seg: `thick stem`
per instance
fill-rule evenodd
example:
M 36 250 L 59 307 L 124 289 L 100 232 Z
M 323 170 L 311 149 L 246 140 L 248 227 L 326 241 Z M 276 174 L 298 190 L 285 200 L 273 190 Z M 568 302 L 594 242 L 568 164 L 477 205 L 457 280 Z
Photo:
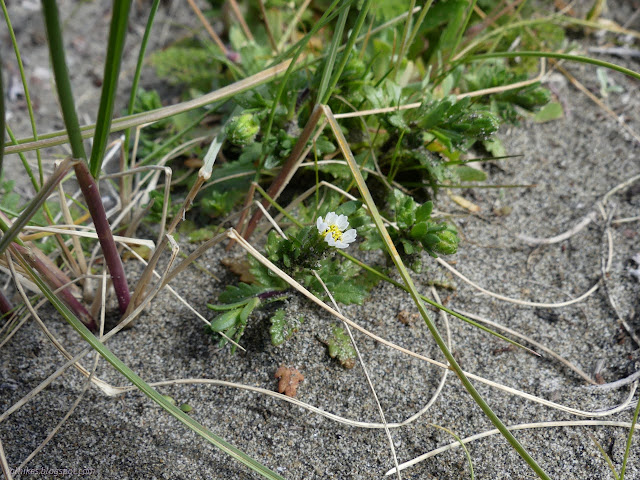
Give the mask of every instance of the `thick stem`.
M 3 317 L 13 311 L 13 306 L 10 301 L 4 294 L 1 289 L 0 291 L 0 318 Z
M 47 261 L 45 261 L 30 248 L 13 243 L 12 246 L 15 251 L 19 253 L 30 266 L 40 274 L 53 291 L 60 289 L 57 295 L 78 317 L 87 327 L 94 332 L 98 330 L 96 322 L 83 304 L 78 301 L 73 294 L 71 286 L 60 288 L 71 280 L 54 265 Z
M 276 178 L 272 183 L 267 192 L 270 198 L 276 200 L 293 176 L 302 160 L 300 157 L 317 124 L 323 113 L 321 107 L 316 105 L 303 131 L 291 152 L 289 157 Z M 262 217 L 262 210 L 256 210 L 242 236 L 248 240 Z M 262 203 L 265 208 L 269 208 L 269 201 L 265 199 Z
M 77 179 L 79 183 L 95 227 L 107 266 L 109 270 L 119 306 L 121 314 L 125 313 L 129 304 L 130 298 L 130 293 L 121 258 L 120 258 L 99 192 L 98 187 L 87 166 L 84 162 L 78 162 L 74 167 Z

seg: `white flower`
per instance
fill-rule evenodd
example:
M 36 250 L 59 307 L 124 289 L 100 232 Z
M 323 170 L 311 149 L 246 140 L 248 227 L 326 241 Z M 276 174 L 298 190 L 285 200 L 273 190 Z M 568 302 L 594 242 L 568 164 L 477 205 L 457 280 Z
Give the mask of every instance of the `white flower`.
M 343 249 L 348 247 L 349 244 L 355 241 L 356 237 L 356 229 L 345 230 L 349 227 L 348 217 L 344 215 L 338 215 L 334 212 L 329 212 L 324 219 L 322 217 L 318 217 L 316 225 L 319 232 L 329 246 Z

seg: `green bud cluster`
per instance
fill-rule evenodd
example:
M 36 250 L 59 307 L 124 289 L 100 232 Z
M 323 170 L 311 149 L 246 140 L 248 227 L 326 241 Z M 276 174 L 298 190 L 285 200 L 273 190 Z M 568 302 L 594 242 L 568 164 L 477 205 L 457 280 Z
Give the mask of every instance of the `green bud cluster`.
M 260 124 L 258 119 L 253 113 L 244 113 L 234 117 L 226 124 L 225 131 L 228 141 L 233 144 L 239 146 L 246 146 L 252 143 L 255 139 L 260 129 Z

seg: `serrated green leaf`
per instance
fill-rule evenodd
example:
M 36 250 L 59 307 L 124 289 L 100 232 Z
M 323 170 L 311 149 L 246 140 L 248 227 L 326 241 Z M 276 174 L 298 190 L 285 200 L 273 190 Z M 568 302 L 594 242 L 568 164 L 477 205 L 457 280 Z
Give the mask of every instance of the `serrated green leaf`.
M 490 154 L 491 154 L 495 157 L 502 157 L 507 155 L 506 150 L 502 143 L 499 139 L 494 137 L 494 138 L 481 141 L 484 147 Z
M 278 309 L 272 317 L 271 320 L 271 326 L 269 330 L 273 346 L 278 346 L 282 344 L 293 336 L 295 332 L 297 332 L 303 320 L 302 318 L 299 319 L 287 318 L 284 309 Z
M 357 354 L 353 346 L 349 337 L 341 327 L 333 327 L 333 336 L 327 343 L 328 351 L 331 358 L 336 358 L 344 368 L 350 369 L 354 367 Z
M 346 282 L 340 277 L 336 277 L 335 282 L 331 282 L 331 286 L 330 290 L 336 302 L 348 305 L 352 304 L 363 305 L 364 301 L 368 297 L 368 292 L 366 288 L 352 281 Z

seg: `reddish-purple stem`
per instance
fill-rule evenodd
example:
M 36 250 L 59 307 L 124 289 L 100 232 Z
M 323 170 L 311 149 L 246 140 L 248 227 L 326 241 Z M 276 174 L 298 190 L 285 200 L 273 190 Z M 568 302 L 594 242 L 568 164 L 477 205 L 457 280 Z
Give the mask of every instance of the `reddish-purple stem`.
M 306 125 L 299 137 L 287 160 L 278 175 L 273 181 L 267 192 L 270 198 L 275 201 L 291 179 L 295 173 L 301 159 L 299 158 L 312 135 L 313 131 L 322 115 L 322 109 L 317 104 L 314 108 Z M 243 237 L 248 240 L 262 217 L 262 210 L 258 209 L 251 218 L 247 227 L 243 233 Z M 261 203 L 265 209 L 269 208 L 270 204 L 268 200 L 264 199 Z
M 8 298 L 3 294 L 5 293 L 0 290 L 0 317 L 2 317 L 7 314 L 13 311 L 13 307 L 11 303 Z
M 89 329 L 95 332 L 98 329 L 95 321 L 84 305 L 77 300 L 73 294 L 70 286 L 60 288 L 70 280 L 57 267 L 52 268 L 48 262 L 45 262 L 29 248 L 13 243 L 12 246 L 24 259 L 31 267 L 39 273 L 52 290 L 60 290 L 56 293 L 60 298 Z
M 108 267 L 118 302 L 120 313 L 124 316 L 130 301 L 130 293 L 121 258 L 120 258 L 99 192 L 98 187 L 85 162 L 78 162 L 74 167 L 77 179 L 86 202 L 100 242 L 107 267 Z

